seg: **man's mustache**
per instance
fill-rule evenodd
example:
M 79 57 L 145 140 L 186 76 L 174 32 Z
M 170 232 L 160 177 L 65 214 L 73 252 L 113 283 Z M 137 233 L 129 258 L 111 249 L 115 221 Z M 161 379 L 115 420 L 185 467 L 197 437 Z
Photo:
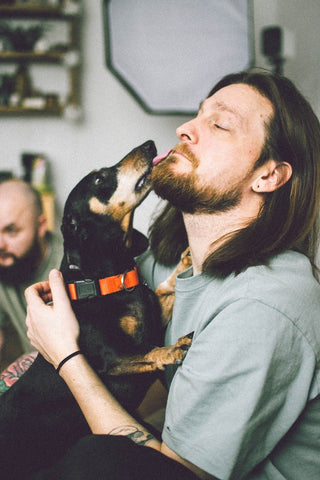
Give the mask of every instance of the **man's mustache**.
M 193 167 L 198 167 L 199 163 L 198 159 L 197 158 L 194 154 L 189 148 L 187 144 L 183 143 L 178 143 L 172 150 L 169 155 L 168 158 L 173 154 L 177 153 L 181 153 L 183 155 L 189 160 Z
M 0 249 L 0 256 L 6 258 L 15 258 L 15 255 L 12 254 L 5 251 L 1 251 Z

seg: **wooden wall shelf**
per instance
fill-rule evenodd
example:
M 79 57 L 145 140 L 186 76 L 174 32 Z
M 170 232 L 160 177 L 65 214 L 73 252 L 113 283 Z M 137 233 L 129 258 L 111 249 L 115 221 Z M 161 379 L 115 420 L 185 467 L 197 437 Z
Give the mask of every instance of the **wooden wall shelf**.
M 25 5 L 21 4 L 15 5 L 0 5 L 0 18 L 36 18 L 59 19 L 68 19 L 71 17 L 78 16 L 79 12 L 68 12 L 68 8 L 59 7 L 55 7 L 35 3 L 37 2 Z
M 19 106 L 8 106 L 8 107 L 0 105 L 0 114 L 3 114 L 11 116 L 22 115 L 28 116 L 39 115 L 43 115 L 58 116 L 62 115 L 64 111 L 64 107 L 50 108 L 34 108 Z
M 11 5 L 0 5 L 0 20 L 10 25 L 10 21 L 23 20 L 39 20 L 39 23 L 55 20 L 54 21 L 67 23 L 68 40 L 65 45 L 55 50 L 54 46 L 44 51 L 20 51 L 6 49 L 0 50 L 0 64 L 4 69 L 4 64 L 9 64 L 24 65 L 28 68 L 35 64 L 42 64 L 45 69 L 45 64 L 52 64 L 58 67 L 66 70 L 68 77 L 68 86 L 67 99 L 62 101 L 58 101 L 59 105 L 52 108 L 31 108 L 23 106 L 24 97 L 18 103 L 7 102 L 0 104 L 0 115 L 62 115 L 70 106 L 79 116 L 81 102 L 80 97 L 81 71 L 81 57 L 80 53 L 81 47 L 80 43 L 81 37 L 80 32 L 82 16 L 81 7 L 81 0 L 77 2 L 65 0 L 60 6 L 53 6 L 40 4 L 35 2 L 26 4 L 18 3 Z M 46 98 L 46 92 L 43 92 L 44 98 Z M 47 95 L 52 95 L 51 90 Z M 5 104 L 9 103 L 9 107 Z M 16 92 L 13 92 L 14 97 Z
M 35 62 L 52 63 L 59 62 L 63 61 L 64 57 L 64 53 L 58 52 L 47 52 L 43 53 L 25 52 L 0 52 L 0 63 L 22 63 Z

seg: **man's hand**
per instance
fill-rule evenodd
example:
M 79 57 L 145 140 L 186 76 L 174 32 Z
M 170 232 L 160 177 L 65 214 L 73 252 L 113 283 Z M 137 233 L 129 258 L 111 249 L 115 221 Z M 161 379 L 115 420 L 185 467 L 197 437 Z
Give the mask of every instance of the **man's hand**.
M 62 275 L 58 270 L 51 270 L 49 277 L 49 282 L 41 282 L 28 287 L 25 292 L 27 304 L 27 314 L 26 323 L 28 328 L 27 335 L 31 343 L 44 357 L 49 362 L 56 368 L 64 358 L 78 349 L 79 325 L 72 309 L 65 287 Z

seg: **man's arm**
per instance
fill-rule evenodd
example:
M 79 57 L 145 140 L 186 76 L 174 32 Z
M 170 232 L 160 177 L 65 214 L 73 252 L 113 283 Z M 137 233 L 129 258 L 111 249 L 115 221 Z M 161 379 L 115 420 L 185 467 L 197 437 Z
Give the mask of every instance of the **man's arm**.
M 64 364 L 59 373 L 68 386 L 80 407 L 88 423 L 93 434 L 104 434 L 125 436 L 129 438 L 137 444 L 156 449 L 165 455 L 182 464 L 191 470 L 201 479 L 218 480 L 179 456 L 168 447 L 164 442 L 160 442 L 144 427 L 135 420 L 117 401 L 108 390 L 88 364 L 84 356 L 78 355 Z
M 0 375 L 0 394 L 1 394 L 8 390 L 28 369 L 32 364 L 37 355 L 37 352 L 33 352 L 22 355 L 16 361 L 9 365 Z
M 92 432 L 96 434 L 122 435 L 127 436 L 138 443 L 155 449 L 181 463 L 194 472 L 202 479 L 212 478 L 192 464 L 173 453 L 165 444 L 160 442 L 132 417 L 118 402 L 107 389 L 98 376 L 92 369 L 83 355 L 77 355 L 69 359 L 58 372 L 66 383 L 82 411 Z M 28 288 L 25 293 L 27 304 L 27 317 L 26 322 L 28 329 L 27 335 L 33 346 L 56 368 L 71 353 L 79 350 L 78 340 L 80 332 L 80 328 L 67 295 L 61 273 L 54 269 L 49 276 L 49 282 L 41 282 Z

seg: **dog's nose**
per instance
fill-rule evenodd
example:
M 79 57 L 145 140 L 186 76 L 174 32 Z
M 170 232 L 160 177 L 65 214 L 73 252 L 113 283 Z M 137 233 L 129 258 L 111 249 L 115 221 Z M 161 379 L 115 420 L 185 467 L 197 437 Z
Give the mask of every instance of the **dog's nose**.
M 158 153 L 157 152 L 154 142 L 151 140 L 149 140 L 142 144 L 140 148 L 147 154 L 154 156 Z

